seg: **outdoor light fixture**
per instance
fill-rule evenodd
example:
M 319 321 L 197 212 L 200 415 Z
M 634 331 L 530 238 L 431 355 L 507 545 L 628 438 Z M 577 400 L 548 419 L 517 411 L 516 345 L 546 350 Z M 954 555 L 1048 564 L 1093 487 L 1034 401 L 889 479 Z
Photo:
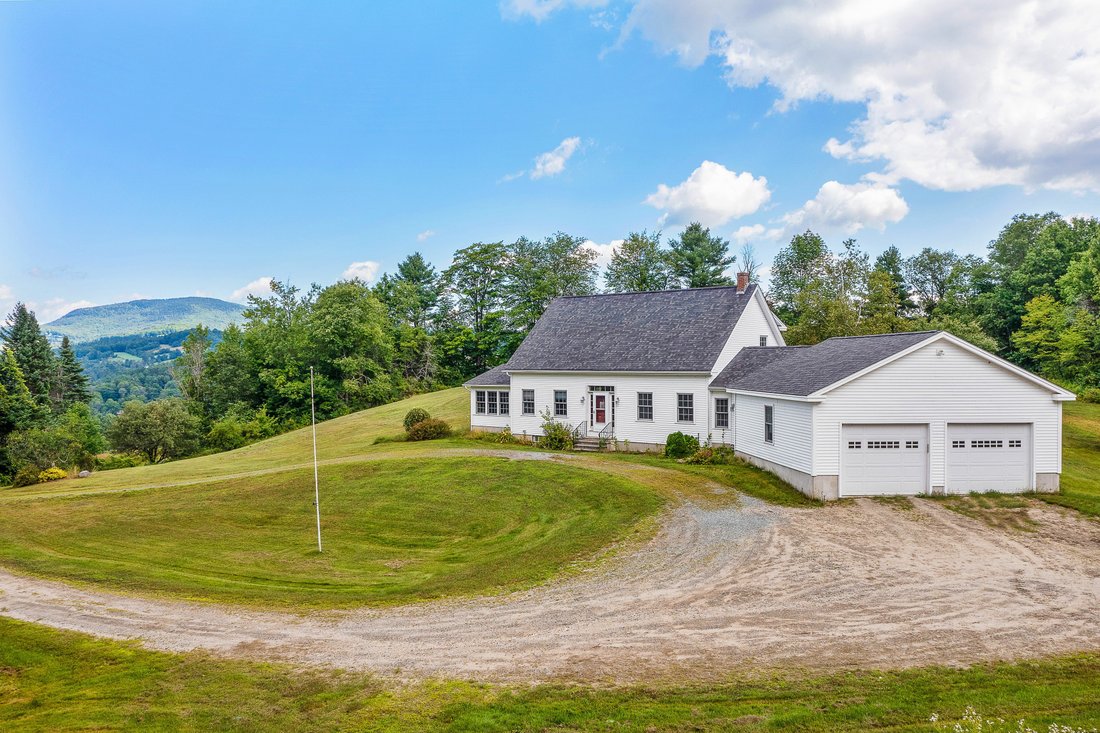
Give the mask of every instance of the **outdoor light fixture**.
M 581 396 L 580 400 L 580 404 L 584 404 L 585 402 L 585 397 L 583 396 Z

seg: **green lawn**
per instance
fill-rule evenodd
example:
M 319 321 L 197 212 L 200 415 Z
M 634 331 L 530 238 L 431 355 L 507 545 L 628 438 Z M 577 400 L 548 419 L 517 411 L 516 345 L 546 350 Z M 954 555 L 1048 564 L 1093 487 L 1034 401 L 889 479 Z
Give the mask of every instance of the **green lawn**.
M 572 561 L 589 557 L 608 544 L 636 530 L 640 520 L 656 512 L 664 501 L 657 492 L 621 477 L 552 462 L 485 457 L 395 459 L 334 465 L 322 468 L 322 522 L 326 552 L 316 553 L 311 469 L 298 469 L 269 475 L 163 489 L 0 503 L 0 552 L 4 565 L 21 571 L 130 591 L 269 606 L 316 607 L 401 603 L 449 595 L 484 593 L 538 583 Z
M 890 672 L 863 671 L 822 676 L 792 673 L 756 676 L 707 686 L 673 685 L 603 689 L 563 685 L 510 687 L 453 681 L 392 685 L 366 675 L 313 670 L 294 670 L 278 665 L 215 658 L 201 653 L 165 654 L 122 643 L 0 619 L 0 729 L 15 731 L 102 730 L 205 731 L 485 731 L 606 731 L 642 733 L 648 731 L 931 731 L 928 719 L 934 713 L 947 720 L 957 720 L 970 705 L 988 717 L 1022 719 L 1043 732 L 1052 722 L 1086 728 L 1099 726 L 1100 655 L 1083 655 L 1017 664 L 980 665 L 966 669 L 930 668 Z
M 165 485 L 263 470 L 278 470 L 312 465 L 312 445 L 310 428 L 294 431 L 233 451 L 162 464 L 102 472 L 84 479 L 3 491 L 4 498 L 54 491 L 86 490 Z M 445 420 L 457 431 L 464 432 L 469 429 L 469 395 L 463 387 L 415 396 L 408 399 L 320 423 L 317 427 L 318 456 L 321 461 L 344 459 L 389 446 L 373 446 L 376 438 L 398 436 L 403 433 L 402 420 L 406 412 L 415 407 L 425 408 L 435 417 Z
M 1071 402 L 1063 404 L 1063 473 L 1061 479 L 1061 493 L 1053 495 L 1040 495 L 1045 501 L 1073 508 L 1093 516 L 1100 516 L 1100 404 L 1077 402 Z

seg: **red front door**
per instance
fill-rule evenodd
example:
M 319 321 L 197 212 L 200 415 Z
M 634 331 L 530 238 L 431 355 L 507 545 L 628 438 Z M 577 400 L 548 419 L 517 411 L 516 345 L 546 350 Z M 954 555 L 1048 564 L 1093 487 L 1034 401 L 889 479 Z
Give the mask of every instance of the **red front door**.
M 604 424 L 607 422 L 606 417 L 606 395 L 600 394 L 595 396 L 595 424 Z

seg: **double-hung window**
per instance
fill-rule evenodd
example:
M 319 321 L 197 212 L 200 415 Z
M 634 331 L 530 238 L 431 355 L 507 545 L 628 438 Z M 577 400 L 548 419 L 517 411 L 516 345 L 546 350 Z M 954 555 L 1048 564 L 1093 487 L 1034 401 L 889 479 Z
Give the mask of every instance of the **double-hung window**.
M 772 444 L 774 436 L 774 407 L 771 405 L 764 405 L 764 441 Z
M 689 423 L 694 421 L 694 395 L 689 393 L 679 393 L 677 396 L 677 421 Z
M 534 389 L 524 389 L 522 392 L 522 415 L 535 415 L 535 404 Z
M 641 392 L 637 394 L 637 419 L 641 421 L 653 421 L 653 393 L 647 392 Z
M 498 414 L 498 392 L 494 391 L 488 391 L 487 393 L 488 403 L 488 414 L 493 415 Z
M 486 392 L 483 390 L 477 390 L 475 396 L 475 410 L 476 414 L 486 414 Z
M 767 338 L 769 338 L 765 335 L 761 335 L 759 338 L 759 346 L 762 347 L 766 347 L 767 345 Z
M 499 407 L 499 414 L 505 416 L 509 415 L 510 411 L 510 393 L 506 391 L 502 391 L 498 393 Z
M 724 429 L 729 428 L 729 397 L 721 397 L 715 399 L 715 427 Z
M 568 416 L 568 404 L 567 391 L 563 390 L 554 390 L 554 415 L 558 417 L 564 417 Z

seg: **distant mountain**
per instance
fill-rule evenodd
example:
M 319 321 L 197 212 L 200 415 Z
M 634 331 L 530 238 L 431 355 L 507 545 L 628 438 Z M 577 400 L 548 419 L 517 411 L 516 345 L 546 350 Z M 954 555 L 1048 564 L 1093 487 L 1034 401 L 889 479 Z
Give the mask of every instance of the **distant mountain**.
M 67 335 L 74 343 L 88 342 L 103 338 L 189 330 L 199 324 L 220 331 L 231 323 L 241 323 L 244 306 L 218 299 L 201 297 L 140 300 L 123 303 L 77 309 L 44 326 L 44 330 L 55 340 Z

